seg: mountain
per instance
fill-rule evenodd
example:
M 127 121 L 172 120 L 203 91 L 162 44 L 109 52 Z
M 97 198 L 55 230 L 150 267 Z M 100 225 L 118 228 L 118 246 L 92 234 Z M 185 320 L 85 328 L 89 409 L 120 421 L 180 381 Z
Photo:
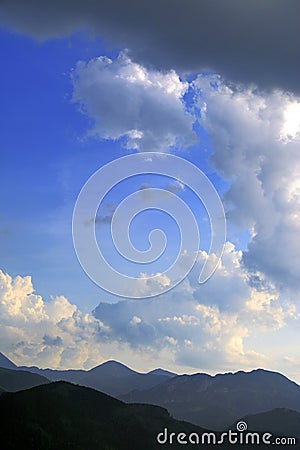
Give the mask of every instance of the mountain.
M 166 408 L 176 419 L 185 420 L 199 426 L 215 430 L 224 430 L 241 417 L 258 416 L 262 413 L 276 414 L 272 411 L 279 409 L 283 415 L 282 408 L 293 410 L 295 415 L 300 409 L 300 386 L 278 373 L 260 369 L 247 373 L 241 371 L 234 374 L 230 373 L 213 376 L 205 374 L 177 375 L 159 368 L 146 373 L 139 373 L 116 361 L 108 361 L 90 370 L 64 370 L 42 369 L 35 367 L 17 367 L 0 353 L 0 362 L 7 365 L 12 365 L 15 370 L 0 368 L 0 393 L 3 397 L 3 391 L 16 391 L 26 389 L 53 381 L 65 381 L 96 389 L 126 402 L 153 404 Z
M 165 369 L 157 368 L 159 369 L 155 369 L 147 373 L 150 374 L 161 375 L 166 376 L 170 378 L 175 377 L 173 376 L 177 376 L 177 374 L 169 371 L 163 370 Z
M 0 368 L 12 369 L 16 369 L 17 367 L 14 363 L 7 358 L 4 354 L 0 353 Z
M 171 418 L 166 410 L 155 406 L 145 405 L 129 405 L 92 389 L 74 385 L 66 382 L 56 382 L 15 393 L 5 393 L 0 396 L 1 431 L 0 436 L 0 448 L 15 450 L 22 448 L 29 450 L 128 450 L 138 449 L 151 450 L 162 447 L 156 441 L 156 436 L 166 428 L 171 433 L 190 433 L 195 432 L 201 435 L 205 430 L 184 422 L 179 422 Z M 176 442 L 172 445 L 164 445 L 165 448 L 180 449 L 183 445 Z M 205 444 L 202 448 L 211 448 Z M 195 446 L 185 445 L 190 448 Z
M 147 390 L 135 390 L 126 395 L 122 396 L 122 400 L 129 402 L 149 403 L 165 407 L 176 419 L 185 420 L 200 426 L 217 430 L 225 429 L 241 417 L 251 414 L 255 414 L 278 408 L 286 408 L 300 412 L 300 387 L 295 383 L 279 373 L 258 369 L 248 373 L 241 371 L 234 374 L 230 373 L 213 376 L 205 374 L 183 375 L 174 377 L 159 385 Z
M 0 387 L 4 389 L 5 391 L 14 392 L 25 389 L 28 389 L 40 385 L 44 384 L 49 383 L 49 380 L 37 374 L 34 374 L 30 372 L 0 368 Z
M 71 370 L 73 369 L 65 370 L 45 369 L 41 369 L 35 366 L 20 366 L 16 369 L 24 371 L 28 371 L 32 373 L 38 374 L 45 377 L 51 381 L 63 381 L 72 382 L 76 383 L 88 372 L 84 370 Z
M 116 361 L 108 361 L 101 365 L 92 369 L 83 377 L 79 380 L 79 384 L 96 389 L 118 398 L 123 395 L 135 389 L 148 389 L 158 385 L 164 382 L 170 378 L 170 376 L 160 372 L 140 373 L 135 371 Z
M 271 433 L 284 436 L 293 437 L 300 439 L 300 413 L 298 412 L 283 408 L 278 408 L 273 410 L 253 415 L 249 415 L 241 419 L 247 423 L 249 430 L 262 431 L 267 431 Z M 231 430 L 235 428 L 234 426 L 231 426 Z
M 133 390 L 138 389 L 149 389 L 168 380 L 175 375 L 170 372 L 158 369 L 148 373 L 139 373 L 116 361 L 108 361 L 88 371 L 80 370 L 64 370 L 40 369 L 36 367 L 19 367 L 18 370 L 25 370 L 42 375 L 53 381 L 57 381 L 61 380 L 76 383 L 84 386 L 93 388 L 110 395 L 119 398 Z

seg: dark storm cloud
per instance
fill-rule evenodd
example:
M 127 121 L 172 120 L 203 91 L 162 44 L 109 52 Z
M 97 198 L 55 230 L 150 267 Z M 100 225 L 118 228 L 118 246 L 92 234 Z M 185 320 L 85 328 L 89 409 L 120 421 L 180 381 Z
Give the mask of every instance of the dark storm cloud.
M 0 12 L 3 24 L 21 32 L 25 32 L 40 38 L 63 36 L 77 30 L 85 29 L 102 36 L 117 47 L 127 47 L 132 57 L 141 63 L 163 69 L 175 68 L 179 71 L 198 71 L 211 68 L 232 81 L 253 82 L 264 88 L 280 87 L 299 93 L 300 65 L 300 34 L 299 30 L 300 4 L 299 0 L 185 0 L 155 0 L 151 1 L 131 0 L 101 0 L 65 0 L 43 1 L 3 0 L 0 4 Z

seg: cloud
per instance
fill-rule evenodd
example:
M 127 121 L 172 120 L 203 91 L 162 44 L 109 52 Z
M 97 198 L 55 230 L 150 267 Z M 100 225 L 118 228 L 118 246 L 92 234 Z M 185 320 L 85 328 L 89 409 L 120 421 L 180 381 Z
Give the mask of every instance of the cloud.
M 30 34 L 40 39 L 51 37 L 66 36 L 76 31 L 85 29 L 104 38 L 119 48 L 129 48 L 133 59 L 149 66 L 165 69 L 175 68 L 176 70 L 198 72 L 208 68 L 221 74 L 230 79 L 247 83 L 252 82 L 264 87 L 276 87 L 299 92 L 300 62 L 299 54 L 300 46 L 298 16 L 299 18 L 299 2 L 295 0 L 256 0 L 248 1 L 224 0 L 220 2 L 216 0 L 189 0 L 183 4 L 180 0 L 151 1 L 147 3 L 134 0 L 130 0 L 125 3 L 119 0 L 102 1 L 90 0 L 83 2 L 79 0 L 67 0 L 47 2 L 14 0 L 3 0 L 0 7 L 3 25 L 9 26 L 17 31 Z
M 220 371 L 262 366 L 271 368 L 274 361 L 271 347 L 264 347 L 263 342 L 252 343 L 253 338 L 263 337 L 266 332 L 276 334 L 286 329 L 290 323 L 298 322 L 299 314 L 294 304 L 283 299 L 276 288 L 259 275 L 253 281 L 242 264 L 242 252 L 236 250 L 232 243 L 227 243 L 222 263 L 218 268 L 211 280 L 199 287 L 198 280 L 199 270 L 208 255 L 204 252 L 199 253 L 198 263 L 192 273 L 179 285 L 164 295 L 142 301 L 134 300 L 120 301 L 113 304 L 102 303 L 95 309 L 94 314 L 101 322 L 109 328 L 111 339 L 118 340 L 136 351 L 148 353 L 154 355 L 170 353 L 167 360 L 169 364 L 203 370 L 213 370 Z M 149 292 L 150 284 L 143 284 L 141 279 L 141 288 Z
M 92 118 L 95 124 L 93 128 L 89 133 L 104 139 L 121 140 L 126 148 L 141 151 L 164 151 L 176 145 L 189 145 L 195 141 L 195 136 L 192 129 L 194 118 L 186 112 L 182 98 L 188 88 L 188 83 L 181 81 L 174 70 L 163 73 L 147 69 L 131 60 L 126 53 L 121 52 L 115 61 L 105 57 L 94 58 L 87 63 L 79 62 L 72 75 L 74 88 L 73 101 L 80 105 L 80 110 Z
M 57 346 L 61 346 L 63 343 L 62 338 L 60 336 L 52 337 L 48 335 L 45 335 L 43 338 L 43 343 L 48 346 L 53 346 L 51 345 Z
M 167 204 L 166 202 L 173 200 L 169 193 L 178 195 L 184 192 L 185 187 L 182 183 L 177 180 L 175 180 L 164 185 L 160 187 L 160 191 L 153 192 L 152 189 L 159 188 L 147 182 L 142 183 L 139 188 L 139 200 L 143 203 L 148 204 L 150 200 L 155 201 L 158 206 L 163 200 Z
M 168 191 L 174 194 L 176 194 L 180 193 L 184 191 L 185 187 L 180 181 L 176 180 L 174 182 L 167 184 L 168 185 L 164 188 Z
M 76 305 L 72 304 L 63 296 L 52 298 L 49 302 L 45 302 L 42 297 L 34 293 L 31 278 L 18 276 L 14 278 L 0 271 L 0 320 L 1 324 L 0 333 L 1 349 L 18 364 L 37 365 L 41 367 L 64 368 L 74 368 L 89 367 L 103 359 L 100 350 L 101 331 L 109 332 L 101 323 L 92 316 L 81 312 Z
M 224 198 L 227 208 L 227 218 L 241 230 L 250 230 L 251 236 L 247 251 L 243 255 L 243 261 L 249 271 L 261 272 L 266 275 L 282 289 L 298 289 L 300 285 L 300 243 L 299 239 L 300 223 L 300 170 L 299 149 L 300 137 L 298 124 L 299 120 L 298 116 L 291 115 L 290 111 L 299 111 L 300 99 L 279 90 L 264 95 L 252 87 L 246 88 L 240 86 L 230 87 L 219 76 L 198 76 L 194 84 L 199 96 L 199 106 L 201 110 L 200 124 L 208 131 L 212 148 L 211 162 L 220 174 L 232 183 Z
M 241 265 L 241 254 L 228 242 L 223 262 L 214 275 L 214 282 L 207 282 L 200 293 L 196 275 L 192 275 L 168 293 L 151 299 L 118 301 L 114 299 L 115 303 L 100 303 L 92 315 L 85 314 L 63 296 L 56 297 L 47 302 L 34 291 L 30 277 L 12 277 L 0 271 L 0 328 L 1 350 L 17 364 L 57 368 L 89 368 L 108 359 L 116 359 L 140 370 L 148 370 L 160 366 L 181 372 L 186 371 L 205 370 L 213 373 L 264 366 L 274 370 L 277 366 L 278 348 L 264 343 L 266 333 L 271 336 L 272 342 L 277 338 L 284 347 L 284 332 L 294 324 L 294 331 L 287 337 L 297 342 L 300 316 L 295 304 L 283 301 L 276 289 L 258 277 L 254 280 L 249 280 L 246 269 Z M 151 285 L 141 277 L 140 289 L 151 292 Z M 229 285 L 236 286 L 235 297 L 229 306 Z M 290 360 L 283 361 L 278 371 L 285 367 L 292 369 Z M 200 266 L 207 255 L 201 251 L 198 262 Z M 290 359 L 298 356 L 294 353 L 289 352 Z M 196 273 L 200 268 L 195 266 Z

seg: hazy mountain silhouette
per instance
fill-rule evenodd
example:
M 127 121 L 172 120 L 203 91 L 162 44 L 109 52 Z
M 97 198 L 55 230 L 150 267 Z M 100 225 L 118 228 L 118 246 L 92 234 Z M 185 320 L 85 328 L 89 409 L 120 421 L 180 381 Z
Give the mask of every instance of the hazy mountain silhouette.
M 58 381 L 62 380 L 79 384 L 83 386 L 90 387 L 118 398 L 123 395 L 135 389 L 147 389 L 162 383 L 176 375 L 161 369 L 157 369 L 148 373 L 139 373 L 116 361 L 108 361 L 87 371 L 81 370 L 63 370 L 41 369 L 34 367 L 27 367 L 23 366 L 18 368 L 20 370 L 25 370 L 42 375 L 53 381 Z
M 166 408 L 175 418 L 191 422 L 206 428 L 222 430 L 230 426 L 233 422 L 246 415 L 259 413 L 277 408 L 285 408 L 300 411 L 300 386 L 278 373 L 259 369 L 248 373 L 242 372 L 223 374 L 212 376 L 206 374 L 184 375 L 172 378 L 162 384 L 147 390 L 140 391 L 136 390 L 122 397 L 124 401 L 156 404 Z
M 50 384 L 15 393 L 5 393 L 0 396 L 1 431 L 0 436 L 0 448 L 6 449 L 47 450 L 123 450 L 147 449 L 151 450 L 162 447 L 156 441 L 156 437 L 166 426 L 170 432 L 196 432 L 201 435 L 205 430 L 184 422 L 179 422 L 171 418 L 166 410 L 156 406 L 144 405 L 129 405 L 92 389 L 73 385 L 66 382 L 55 382 Z M 173 446 L 164 445 L 165 448 L 183 448 L 175 443 Z
M 3 353 L 0 353 L 0 367 L 3 368 L 12 369 L 16 369 L 17 367 L 14 363 L 7 358 Z
M 300 386 L 278 373 L 260 369 L 247 373 L 243 371 L 212 376 L 206 374 L 182 375 L 177 375 L 162 369 L 157 369 L 145 374 L 137 372 L 116 361 L 108 361 L 90 370 L 64 370 L 40 369 L 36 367 L 18 367 L 11 363 L 15 369 L 0 368 L 0 391 L 1 399 L 7 396 L 6 390 L 12 392 L 50 383 L 50 380 L 65 380 L 74 382 L 87 387 L 91 387 L 130 403 L 134 402 L 152 404 L 164 407 L 177 419 L 184 420 L 207 429 L 222 430 L 227 429 L 236 421 L 244 418 L 253 429 L 288 434 L 296 437 L 295 431 L 299 425 L 300 407 Z M 0 359 L 0 364 L 10 365 L 10 361 L 5 357 Z M 65 387 L 66 383 L 56 385 Z M 80 394 L 77 401 L 81 403 Z M 44 390 L 35 392 L 49 392 Z
M 10 369 L 0 368 L 0 388 L 2 388 L 6 391 L 13 392 L 19 391 L 24 389 L 28 389 L 33 387 L 49 383 L 50 381 L 46 378 L 37 374 L 34 374 L 30 372 L 14 370 Z
M 156 369 L 148 373 L 140 373 L 131 369 L 119 362 L 111 360 L 97 366 L 89 370 L 65 370 L 41 369 L 35 366 L 17 366 L 8 359 L 4 355 L 0 354 L 4 359 L 0 358 L 0 367 L 8 367 L 20 371 L 24 371 L 39 375 L 51 381 L 65 381 L 79 384 L 83 386 L 90 387 L 118 398 L 123 395 L 135 389 L 147 389 L 157 385 L 177 375 L 162 369 Z
M 162 373 L 159 370 L 145 374 L 137 372 L 116 361 L 109 361 L 90 370 L 85 376 L 80 379 L 79 383 L 85 386 L 92 387 L 108 394 L 119 397 L 123 394 L 130 392 L 132 389 L 147 389 L 160 384 L 170 378 L 170 375 Z
M 35 366 L 19 366 L 16 370 L 22 370 L 29 371 L 32 373 L 38 374 L 47 378 L 51 381 L 57 381 L 78 382 L 88 371 L 82 370 L 78 370 L 70 369 L 66 370 L 46 369 L 42 369 Z
M 177 374 L 160 368 L 156 369 L 155 369 L 147 373 L 150 374 L 161 375 L 166 376 L 170 378 L 171 378 L 178 375 Z

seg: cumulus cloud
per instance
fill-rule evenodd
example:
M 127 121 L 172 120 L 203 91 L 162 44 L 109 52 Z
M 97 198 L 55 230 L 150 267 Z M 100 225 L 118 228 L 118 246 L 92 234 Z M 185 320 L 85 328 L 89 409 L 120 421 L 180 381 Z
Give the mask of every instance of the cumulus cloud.
M 102 1 L 90 0 L 54 0 L 50 2 L 11 0 L 3 0 L 0 5 L 1 21 L 3 25 L 9 26 L 18 31 L 28 33 L 38 38 L 64 36 L 79 30 L 85 29 L 101 36 L 119 48 L 129 48 L 134 59 L 142 63 L 159 68 L 198 72 L 208 68 L 220 73 L 230 79 L 248 83 L 254 82 L 263 87 L 278 87 L 299 92 L 300 62 L 299 15 L 299 0 L 256 0 L 239 2 L 235 0 L 189 0 L 184 3 L 179 0 L 152 1 L 147 3 L 134 0 L 130 0 L 125 3 L 119 0 Z
M 150 354 L 165 354 L 169 351 L 168 363 L 174 365 L 202 370 L 213 370 L 220 371 L 261 366 L 272 368 L 272 351 L 261 344 L 251 345 L 251 339 L 266 332 L 278 333 L 291 323 L 298 322 L 299 314 L 294 304 L 281 298 L 275 286 L 264 280 L 262 274 L 257 274 L 254 281 L 242 264 L 242 252 L 235 249 L 232 243 L 227 243 L 223 259 L 212 279 L 199 287 L 198 280 L 199 271 L 204 259 L 214 257 L 203 252 L 199 253 L 198 262 L 190 275 L 181 284 L 162 296 L 140 301 L 134 300 L 117 302 L 113 304 L 102 303 L 94 310 L 94 315 L 110 329 L 111 338 L 127 343 L 134 351 L 146 351 Z M 143 284 L 141 279 L 141 289 L 150 290 L 149 284 Z
M 278 90 L 267 94 L 262 94 L 253 87 L 246 88 L 241 86 L 229 87 L 219 76 L 198 76 L 194 84 L 200 98 L 201 117 L 200 123 L 209 133 L 213 153 L 211 159 L 212 163 L 222 176 L 231 181 L 231 185 L 224 198 L 227 206 L 227 217 L 241 229 L 248 229 L 251 233 L 251 240 L 243 257 L 243 262 L 249 270 L 262 272 L 268 276 L 281 288 L 299 288 L 300 272 L 300 243 L 299 239 L 300 221 L 300 171 L 299 148 L 300 139 L 299 116 L 291 115 L 291 111 L 299 113 L 299 98 Z
M 34 292 L 31 277 L 24 277 L 18 276 L 14 278 L 0 270 L 0 318 L 1 326 L 0 331 L 1 351 L 5 352 L 17 364 L 37 365 L 42 367 L 63 368 L 75 368 L 88 367 L 101 361 L 100 343 L 102 333 L 108 334 L 108 329 L 91 315 L 82 313 L 76 305 L 72 304 L 63 296 L 54 297 L 48 302 L 44 301 L 42 297 Z
M 126 300 L 113 303 L 100 303 L 92 315 L 83 313 L 63 296 L 56 297 L 47 302 L 34 291 L 30 277 L 12 277 L 0 271 L 0 292 L 1 350 L 18 364 L 58 368 L 89 368 L 107 359 L 118 359 L 136 368 L 147 370 L 160 366 L 181 372 L 203 371 L 216 372 L 251 368 L 261 366 L 274 369 L 276 351 L 260 340 L 267 333 L 272 333 L 272 340 L 291 324 L 295 324 L 294 337 L 295 341 L 300 317 L 295 304 L 283 301 L 277 289 L 258 274 L 251 279 L 241 263 L 241 252 L 235 249 L 231 243 L 227 243 L 223 261 L 214 275 L 214 282 L 209 281 L 199 288 L 197 274 L 205 258 L 213 258 L 200 251 L 195 271 L 178 286 L 162 296 L 144 300 Z M 148 292 L 155 288 L 141 276 L 140 290 Z M 290 360 L 282 361 L 282 366 L 290 367 Z M 235 286 L 235 297 L 229 295 Z M 289 353 L 290 358 L 296 358 L 295 353 Z M 161 276 L 161 283 L 168 282 Z
M 195 119 L 186 111 L 182 98 L 188 88 L 188 83 L 182 81 L 173 69 L 165 73 L 147 69 L 141 65 L 133 62 L 126 53 L 121 52 L 115 61 L 105 57 L 94 58 L 87 63 L 79 62 L 72 76 L 74 88 L 73 101 L 79 104 L 81 110 L 94 120 L 95 125 L 90 133 L 104 139 L 122 140 L 126 148 L 142 151 L 164 151 L 176 145 L 190 145 L 195 139 L 192 127 Z

